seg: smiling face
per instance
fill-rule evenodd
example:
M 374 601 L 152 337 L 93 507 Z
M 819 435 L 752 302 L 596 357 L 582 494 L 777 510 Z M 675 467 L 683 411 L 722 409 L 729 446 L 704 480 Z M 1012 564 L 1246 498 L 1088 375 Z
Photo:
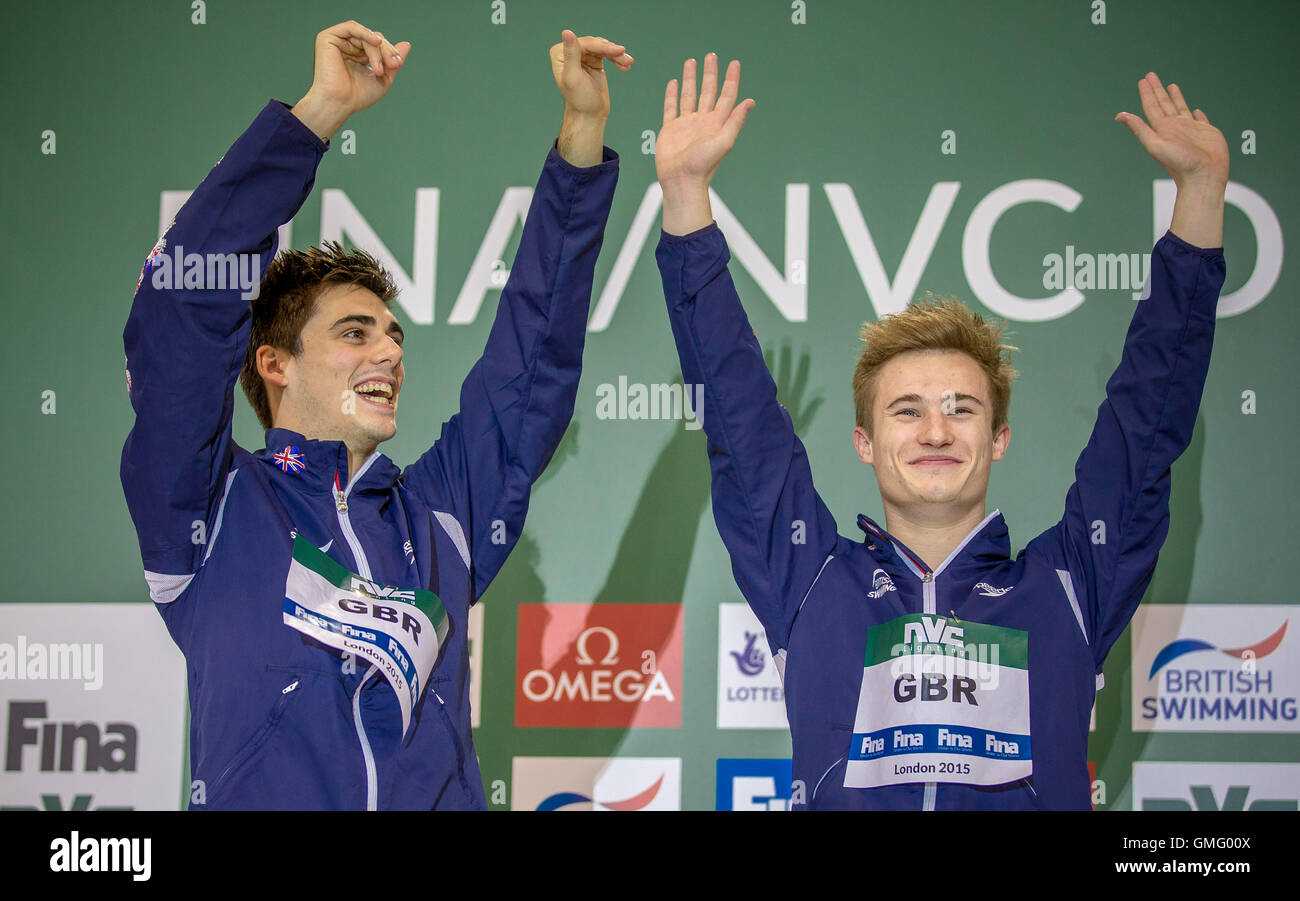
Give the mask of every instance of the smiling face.
M 854 444 L 861 460 L 874 466 L 886 511 L 892 508 L 914 518 L 931 520 L 958 519 L 977 507 L 982 517 L 992 461 L 1002 459 L 1009 442 L 1010 428 L 1005 424 L 994 433 L 992 404 L 987 376 L 975 359 L 962 352 L 926 350 L 901 353 L 889 360 L 879 371 L 872 401 L 872 437 L 861 427 L 854 429 Z
M 401 344 L 404 334 L 394 315 L 374 292 L 356 285 L 336 283 L 323 289 L 301 333 L 301 351 L 297 356 L 266 346 L 258 349 L 259 370 L 269 387 L 275 426 L 296 431 L 311 439 L 344 441 L 351 452 L 367 457 L 379 443 L 393 437 L 396 431 L 396 407 L 404 376 Z

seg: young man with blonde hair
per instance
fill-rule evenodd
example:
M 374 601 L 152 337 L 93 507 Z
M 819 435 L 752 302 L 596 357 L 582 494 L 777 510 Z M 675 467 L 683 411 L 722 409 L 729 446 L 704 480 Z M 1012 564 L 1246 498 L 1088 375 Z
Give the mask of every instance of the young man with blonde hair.
M 1169 468 L 1190 442 L 1208 366 L 1224 265 L 1220 247 L 1228 161 L 1227 143 L 1200 110 L 1190 111 L 1177 87 L 1148 74 L 1138 85 L 1147 121 L 1125 112 L 1117 116 L 1173 177 L 1179 189 L 1170 230 L 1154 247 L 1149 297 L 1140 301 L 1090 440 L 1079 459 L 1063 518 L 1011 560 L 1008 529 L 999 512 L 985 513 L 990 466 L 1007 452 L 1011 370 L 1001 332 L 956 302 L 923 303 L 862 329 L 866 344 L 853 379 L 857 424 L 852 437 L 860 459 L 875 468 L 887 527 L 859 515 L 862 540 L 843 538 L 813 485 L 809 459 L 782 405 L 727 270 L 728 250 L 709 209 L 708 183 L 733 144 L 754 101 L 738 102 L 739 63 L 732 61 L 719 93 L 716 56 L 706 56 L 697 104 L 695 60 L 668 85 L 655 159 L 663 194 L 663 232 L 657 255 L 684 379 L 703 386 L 714 512 L 741 591 L 764 626 L 784 684 L 793 743 L 794 807 L 820 809 L 1087 809 L 1091 804 L 1086 760 L 1089 716 L 1105 657 L 1140 602 L 1168 529 Z

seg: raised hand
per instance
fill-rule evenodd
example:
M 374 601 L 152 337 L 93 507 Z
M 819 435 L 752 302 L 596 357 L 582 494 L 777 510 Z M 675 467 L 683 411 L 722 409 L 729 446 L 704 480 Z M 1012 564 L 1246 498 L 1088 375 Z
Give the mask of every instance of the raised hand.
M 564 118 L 557 148 L 562 157 L 574 165 L 584 167 L 595 165 L 602 161 L 603 130 L 610 111 L 610 103 L 607 80 L 603 63 L 607 58 L 621 71 L 628 71 L 634 61 L 623 46 L 599 37 L 578 37 L 568 29 L 562 31 L 562 41 L 549 48 L 553 75 L 565 102 Z
M 1202 181 L 1213 184 L 1225 185 L 1228 179 L 1229 153 L 1225 138 L 1200 109 L 1190 110 L 1177 84 L 1170 84 L 1166 90 L 1155 72 L 1150 72 L 1139 83 L 1139 92 L 1147 123 L 1141 117 L 1125 112 L 1117 114 L 1116 119 L 1128 127 L 1154 159 L 1164 167 L 1179 186 L 1188 181 Z
M 306 95 L 292 109 L 321 139 L 328 139 L 351 114 L 370 107 L 387 93 L 410 52 L 410 43 L 405 41 L 395 45 L 387 41 L 383 36 L 354 21 L 349 20 L 322 31 L 316 37 L 313 83 Z
M 672 79 L 666 87 L 663 122 L 655 146 L 656 171 L 664 194 L 663 229 L 670 234 L 685 234 L 708 225 L 713 221 L 708 199 L 708 187 L 721 162 L 734 145 L 748 113 L 756 104 L 752 98 L 738 103 L 740 63 L 734 60 L 729 64 L 721 93 L 717 89 L 717 56 L 711 52 L 705 57 L 703 77 L 697 101 L 696 88 L 696 60 L 685 61 L 679 92 L 678 80 Z
M 1115 118 L 1129 128 L 1152 157 L 1168 171 L 1178 188 L 1171 230 L 1183 240 L 1200 247 L 1218 247 L 1222 242 L 1223 200 L 1229 173 L 1229 151 L 1225 138 L 1200 109 L 1190 109 L 1177 85 L 1172 83 L 1166 89 L 1154 72 L 1149 72 L 1139 83 L 1139 92 L 1147 122 L 1132 113 L 1120 112 Z

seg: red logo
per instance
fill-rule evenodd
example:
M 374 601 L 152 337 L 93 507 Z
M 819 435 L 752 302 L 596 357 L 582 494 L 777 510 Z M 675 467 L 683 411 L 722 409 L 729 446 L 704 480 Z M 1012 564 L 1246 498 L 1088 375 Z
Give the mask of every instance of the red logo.
M 562 727 L 679 727 L 681 718 L 682 608 L 677 604 L 521 604 L 518 608 L 517 668 L 515 726 Z

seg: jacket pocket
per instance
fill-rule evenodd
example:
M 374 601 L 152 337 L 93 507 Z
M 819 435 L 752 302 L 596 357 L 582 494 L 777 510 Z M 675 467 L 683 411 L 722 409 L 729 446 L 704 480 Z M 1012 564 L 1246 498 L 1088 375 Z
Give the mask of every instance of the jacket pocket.
M 233 757 L 209 790 L 209 798 L 215 801 L 220 799 L 221 790 L 254 759 L 258 751 L 272 735 L 292 700 L 300 694 L 303 688 L 302 679 L 297 674 L 286 676 L 286 683 L 282 689 L 280 695 L 265 721 Z

